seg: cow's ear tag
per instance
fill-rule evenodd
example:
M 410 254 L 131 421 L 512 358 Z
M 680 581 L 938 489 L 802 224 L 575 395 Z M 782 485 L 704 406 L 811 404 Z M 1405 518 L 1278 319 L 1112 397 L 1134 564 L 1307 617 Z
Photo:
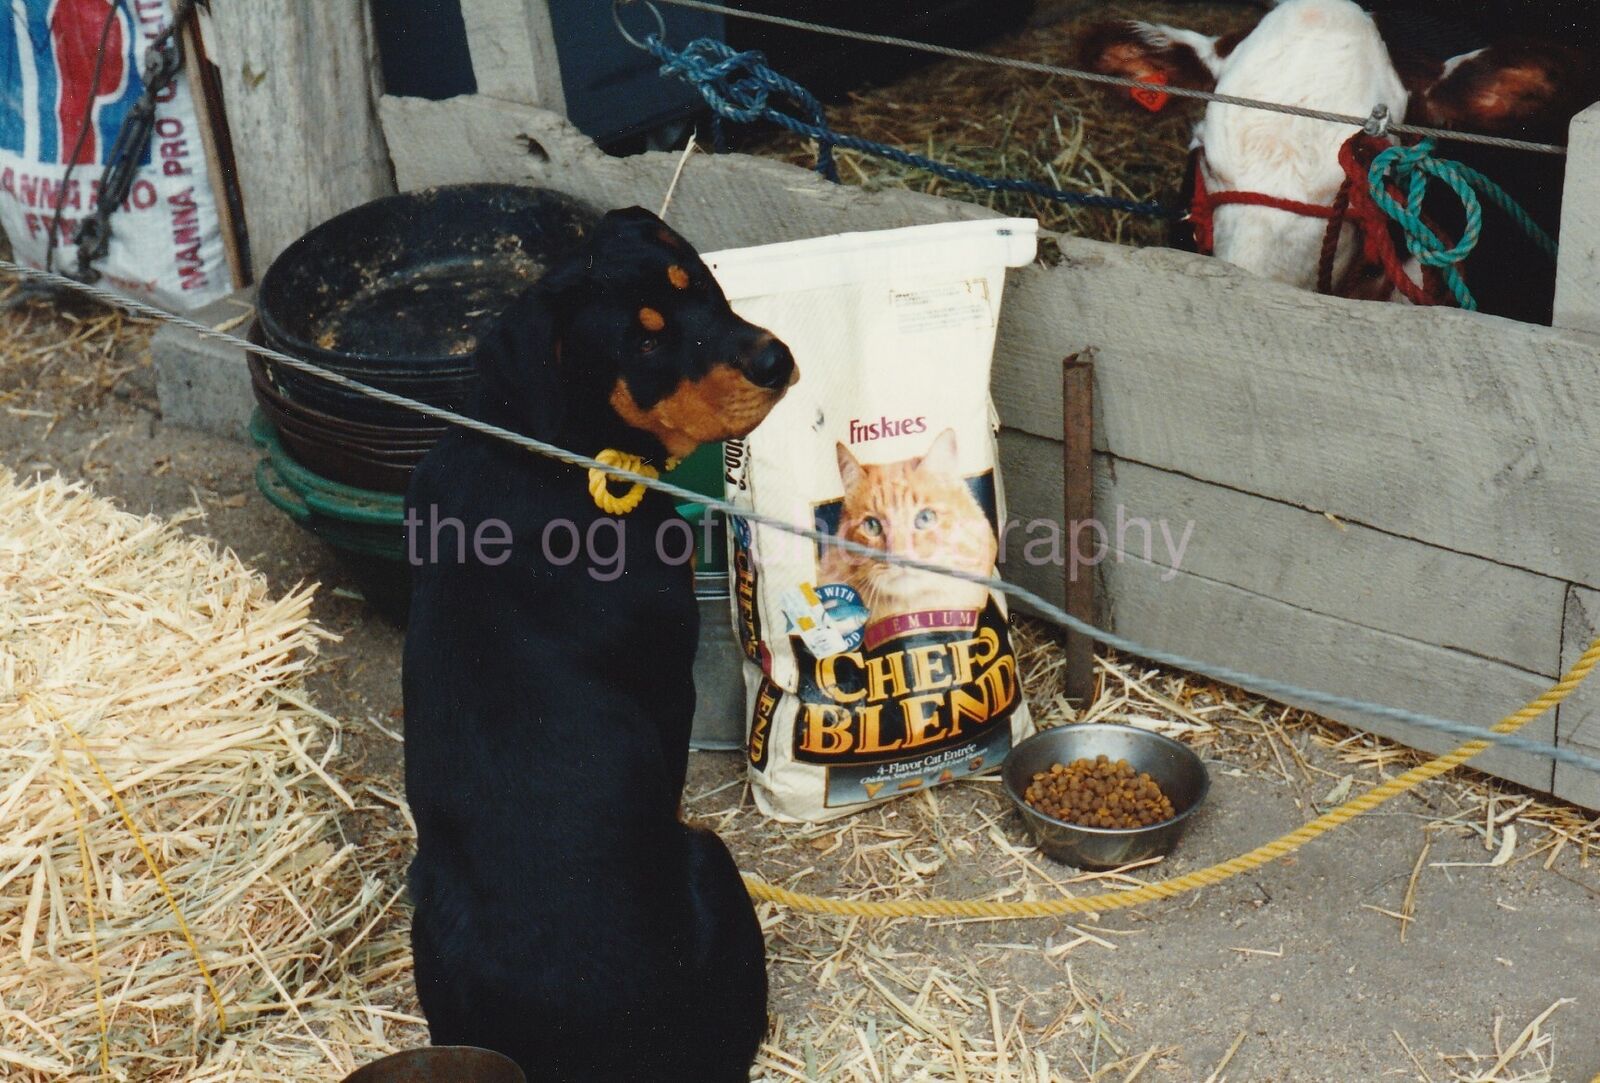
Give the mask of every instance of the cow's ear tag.
M 1130 95 L 1135 103 L 1152 112 L 1158 112 L 1170 102 L 1171 95 L 1164 91 L 1140 87 L 1130 88 Z M 1167 73 L 1160 71 L 1154 71 L 1146 75 L 1139 77 L 1139 81 L 1157 86 L 1167 84 L 1168 80 Z

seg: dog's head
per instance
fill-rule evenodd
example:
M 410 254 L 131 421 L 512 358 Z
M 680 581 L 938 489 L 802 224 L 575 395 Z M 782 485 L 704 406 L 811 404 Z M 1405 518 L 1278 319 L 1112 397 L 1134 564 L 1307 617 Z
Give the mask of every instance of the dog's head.
M 479 354 L 483 383 L 480 403 L 488 418 L 544 439 L 568 437 L 582 441 L 588 451 L 596 444 L 649 455 L 655 450 L 648 440 L 614 441 L 619 427 L 647 435 L 670 455 L 684 456 L 701 443 L 746 435 L 757 426 L 799 376 L 789 349 L 770 333 L 737 317 L 695 249 L 647 210 L 632 208 L 608 213 L 580 249 L 556 265 L 506 313 L 499 332 Z

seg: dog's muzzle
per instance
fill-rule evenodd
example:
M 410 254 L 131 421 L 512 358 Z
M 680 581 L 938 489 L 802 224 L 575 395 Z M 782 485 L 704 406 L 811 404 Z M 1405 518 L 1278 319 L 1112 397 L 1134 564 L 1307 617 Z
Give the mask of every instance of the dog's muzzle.
M 791 352 L 784 343 L 776 339 L 768 339 L 766 343 L 750 355 L 741 359 L 739 366 L 748 380 L 757 386 L 768 389 L 777 389 L 785 387 L 791 382 L 795 372 L 795 363 Z

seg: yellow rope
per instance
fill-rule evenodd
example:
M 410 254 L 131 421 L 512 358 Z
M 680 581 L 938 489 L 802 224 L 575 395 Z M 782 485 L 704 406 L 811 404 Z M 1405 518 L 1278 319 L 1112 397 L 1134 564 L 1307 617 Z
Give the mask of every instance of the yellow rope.
M 938 899 L 864 900 L 835 899 L 795 892 L 746 876 L 746 887 L 753 898 L 801 911 L 869 918 L 914 917 L 968 917 L 1002 919 L 1025 919 L 1117 910 L 1170 898 L 1252 871 L 1289 854 L 1315 838 L 1460 765 L 1489 748 L 1493 742 L 1478 739 L 1382 783 L 1279 838 L 1235 858 L 1184 875 L 1124 892 L 1110 892 L 1090 896 L 1032 901 L 1001 901 Z M 1491 728 L 1498 733 L 1514 733 L 1568 697 L 1600 663 L 1600 641 L 1598 637 L 1564 676 L 1544 693 Z
M 635 481 L 626 492 L 620 496 L 611 493 L 608 486 L 613 474 L 591 467 L 588 471 L 588 490 L 597 507 L 608 515 L 625 515 L 634 510 L 643 499 L 646 486 Z M 659 478 L 659 472 L 642 457 L 608 448 L 597 453 L 594 458 L 610 467 L 655 479 Z M 672 470 L 677 464 L 677 458 L 669 458 L 666 463 L 667 470 Z
M 227 1024 L 225 1010 L 218 990 L 174 895 L 116 788 L 80 735 L 64 720 L 56 719 L 81 750 L 113 801 L 125 826 L 141 854 L 146 866 L 159 886 L 196 963 L 214 1004 L 220 1031 L 226 1032 Z M 43 702 L 35 697 L 33 702 L 44 707 Z

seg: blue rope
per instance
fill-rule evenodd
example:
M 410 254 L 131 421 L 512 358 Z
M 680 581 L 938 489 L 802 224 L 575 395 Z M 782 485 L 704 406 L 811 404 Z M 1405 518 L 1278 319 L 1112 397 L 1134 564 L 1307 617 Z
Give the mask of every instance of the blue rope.
M 1460 308 L 1475 311 L 1479 308 L 1460 271 L 1460 265 L 1475 248 L 1482 234 L 1481 195 L 1506 213 L 1552 261 L 1557 257 L 1557 243 L 1497 184 L 1481 173 L 1456 161 L 1433 157 L 1434 142 L 1424 139 L 1413 146 L 1395 145 L 1377 155 L 1370 165 L 1368 176 L 1373 201 L 1403 228 L 1407 248 L 1422 264 L 1438 268 Z M 1429 177 L 1442 181 L 1461 201 L 1467 218 L 1461 239 L 1448 248 L 1421 216 Z M 1391 197 L 1387 187 L 1391 179 L 1404 189 L 1404 203 Z
M 738 52 L 716 39 L 702 38 L 689 43 L 680 53 L 672 50 L 654 33 L 643 39 L 647 49 L 662 63 L 661 74 L 678 76 L 697 90 L 719 118 L 743 124 L 763 119 L 796 134 L 815 139 L 818 149 L 816 171 L 837 184 L 839 179 L 833 153 L 836 146 L 883 158 L 985 191 L 1022 193 L 1077 206 L 1097 208 L 1156 218 L 1178 219 L 1186 213 L 1154 201 L 1141 201 L 1067 191 L 1022 178 L 996 178 L 957 167 L 878 142 L 834 131 L 828 124 L 823 106 L 807 89 L 769 67 L 762 52 Z M 781 111 L 770 102 L 774 95 L 789 98 L 805 118 Z

